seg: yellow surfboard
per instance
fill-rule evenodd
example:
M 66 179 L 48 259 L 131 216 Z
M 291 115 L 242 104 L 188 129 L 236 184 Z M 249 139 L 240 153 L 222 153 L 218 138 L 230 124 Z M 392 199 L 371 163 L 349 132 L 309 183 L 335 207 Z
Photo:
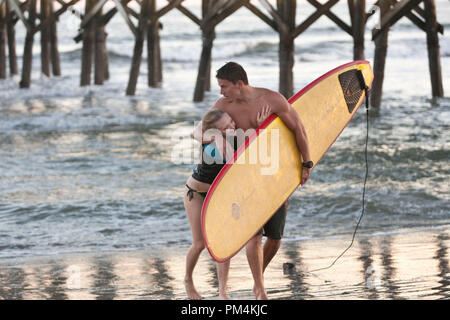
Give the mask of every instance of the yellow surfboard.
M 233 159 L 230 159 L 220 172 L 209 189 L 202 208 L 202 230 L 206 246 L 215 261 L 224 262 L 237 253 L 260 229 L 299 186 L 301 174 L 301 157 L 293 134 L 274 113 L 263 123 L 236 152 Z M 364 84 L 370 88 L 373 80 L 373 73 L 368 61 L 354 61 L 332 70 L 311 83 L 288 100 L 299 115 L 306 130 L 309 141 L 311 159 L 316 165 L 350 121 L 365 98 Z

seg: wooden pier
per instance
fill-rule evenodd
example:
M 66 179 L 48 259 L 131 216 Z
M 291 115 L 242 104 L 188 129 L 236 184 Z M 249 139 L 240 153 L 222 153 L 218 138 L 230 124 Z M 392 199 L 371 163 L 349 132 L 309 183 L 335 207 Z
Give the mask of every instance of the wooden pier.
M 148 62 L 148 87 L 158 87 L 163 80 L 160 40 L 160 19 L 171 10 L 178 10 L 200 28 L 202 37 L 202 50 L 199 59 L 198 73 L 194 93 L 194 101 L 203 101 L 205 91 L 210 90 L 211 58 L 216 26 L 239 9 L 245 7 L 273 29 L 279 35 L 279 90 L 286 98 L 293 94 L 294 41 L 322 16 L 328 17 L 338 28 L 352 37 L 354 45 L 353 56 L 354 60 L 365 59 L 364 37 L 367 21 L 379 11 L 380 21 L 372 31 L 372 39 L 375 44 L 374 71 L 375 75 L 371 98 L 371 105 L 378 108 L 381 103 L 383 79 L 388 46 L 388 36 L 390 28 L 399 20 L 404 17 L 426 33 L 431 84 L 433 97 L 440 97 L 444 96 L 440 60 L 439 33 L 443 34 L 443 27 L 437 22 L 435 0 L 378 0 L 372 8 L 367 8 L 365 0 L 347 0 L 350 26 L 331 11 L 340 0 L 309 0 L 300 2 L 295 0 L 202 0 L 202 12 L 201 17 L 196 16 L 188 7 L 189 0 L 84 0 L 85 6 L 84 12 L 76 12 L 72 6 L 83 0 L 0 0 L 0 79 L 6 79 L 8 64 L 10 76 L 20 73 L 17 63 L 15 41 L 15 25 L 22 22 L 26 29 L 20 87 L 29 88 L 31 84 L 31 77 L 33 50 L 35 36 L 40 32 L 41 60 L 42 74 L 48 77 L 61 75 L 61 70 L 58 47 L 57 23 L 61 15 L 70 9 L 79 19 L 80 32 L 74 41 L 82 41 L 82 53 L 80 79 L 80 86 L 90 85 L 92 80 L 97 85 L 102 85 L 109 77 L 107 42 L 105 27 L 114 15 L 120 14 L 135 39 L 126 94 L 131 96 L 135 94 L 145 41 L 147 42 Z M 315 11 L 303 21 L 297 23 L 296 16 L 297 6 L 314 6 Z M 139 4 L 139 12 L 130 7 L 131 2 Z M 104 5 L 108 2 L 111 5 L 107 12 Z

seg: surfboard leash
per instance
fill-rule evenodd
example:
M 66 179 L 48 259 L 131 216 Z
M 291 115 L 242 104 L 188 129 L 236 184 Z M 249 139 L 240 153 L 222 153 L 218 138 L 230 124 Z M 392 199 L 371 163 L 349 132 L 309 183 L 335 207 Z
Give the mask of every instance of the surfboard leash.
M 369 88 L 366 84 L 361 70 L 358 70 L 357 75 L 359 81 L 362 89 L 364 90 L 366 103 L 365 105 L 366 113 L 366 133 L 364 154 L 365 158 L 365 175 L 363 184 L 362 203 L 362 209 L 361 213 L 359 217 L 353 233 L 351 242 L 349 245 L 329 266 L 308 271 L 310 273 L 328 269 L 332 267 L 352 246 L 354 242 L 356 234 L 365 213 L 365 205 L 366 185 L 369 171 L 368 166 L 368 150 L 369 128 Z

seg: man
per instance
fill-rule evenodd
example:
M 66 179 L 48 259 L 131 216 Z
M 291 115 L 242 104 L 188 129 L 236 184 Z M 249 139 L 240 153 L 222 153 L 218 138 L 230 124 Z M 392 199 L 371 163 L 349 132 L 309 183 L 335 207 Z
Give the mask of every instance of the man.
M 253 87 L 249 85 L 245 70 L 238 64 L 234 62 L 229 62 L 219 69 L 216 76 L 223 98 L 219 99 L 212 108 L 226 111 L 234 120 L 236 127 L 245 131 L 249 129 L 256 129 L 262 114 L 266 113 L 269 107 L 271 112 L 277 114 L 284 123 L 295 135 L 298 148 L 302 157 L 298 164 L 303 166 L 301 181 L 302 186 L 308 180 L 312 166 L 307 136 L 303 125 L 296 111 L 282 95 L 269 89 Z M 255 283 L 253 289 L 256 299 L 268 299 L 264 287 L 263 272 L 279 249 L 284 228 L 287 206 L 286 202 L 272 217 L 263 228 L 264 234 L 267 238 L 263 249 L 262 244 L 263 231 L 257 234 L 247 243 L 246 254 Z M 198 138 L 198 128 L 194 136 Z

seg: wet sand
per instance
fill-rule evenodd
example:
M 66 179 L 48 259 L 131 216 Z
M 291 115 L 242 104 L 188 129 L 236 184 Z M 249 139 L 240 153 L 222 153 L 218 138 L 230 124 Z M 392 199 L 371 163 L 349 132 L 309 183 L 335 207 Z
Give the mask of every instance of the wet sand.
M 283 243 L 278 254 L 265 272 L 265 283 L 269 297 L 273 299 L 430 299 L 450 299 L 450 276 L 449 261 L 450 227 L 441 227 L 430 230 L 407 230 L 387 235 L 358 236 L 353 246 L 332 268 L 315 272 L 310 271 L 328 266 L 350 242 L 350 237 L 290 242 Z M 151 248 L 142 252 L 96 253 L 30 259 L 23 261 L 0 261 L 0 299 L 138 299 L 186 299 L 183 283 L 186 247 L 170 247 L 166 248 Z M 252 290 L 253 282 L 244 251 L 232 258 L 228 287 L 231 299 L 253 299 Z M 205 299 L 218 299 L 218 283 L 213 262 L 206 251 L 201 256 L 195 272 L 196 286 Z

